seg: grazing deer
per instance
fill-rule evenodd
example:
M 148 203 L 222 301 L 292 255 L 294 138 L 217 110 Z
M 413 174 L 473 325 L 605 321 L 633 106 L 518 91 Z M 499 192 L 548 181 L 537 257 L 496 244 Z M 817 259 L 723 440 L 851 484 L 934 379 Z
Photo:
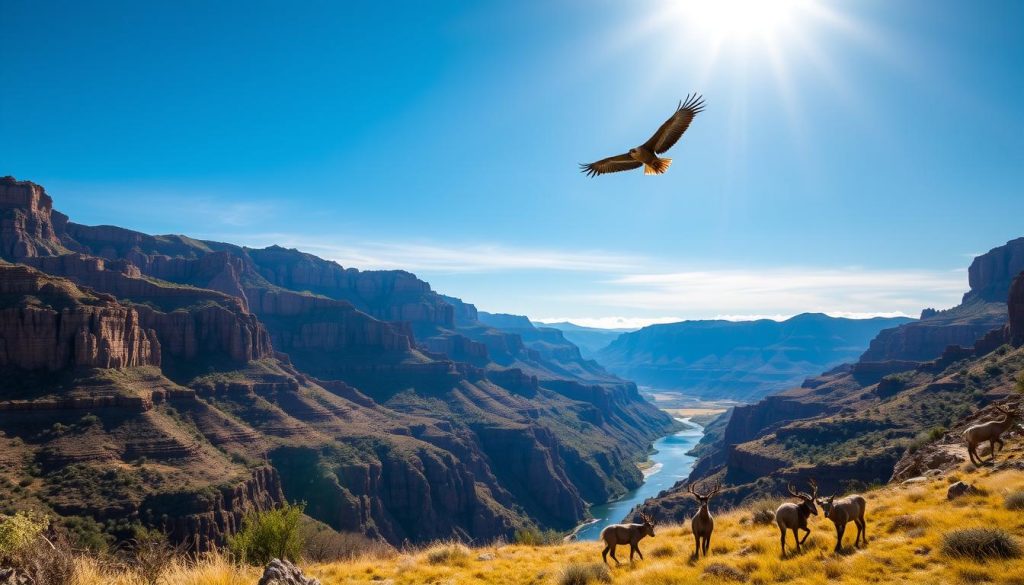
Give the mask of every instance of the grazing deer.
M 722 483 L 718 482 L 711 491 L 703 494 L 696 491 L 692 483 L 687 486 L 688 491 L 699 502 L 700 506 L 697 512 L 691 520 L 691 527 L 695 540 L 695 547 L 694 558 L 699 558 L 701 552 L 707 557 L 711 536 L 714 528 L 714 520 L 709 511 L 708 506 L 710 499 L 720 491 Z
M 793 484 L 787 484 L 787 489 L 790 495 L 801 500 L 800 504 L 788 503 L 781 504 L 776 511 L 776 521 L 780 530 L 782 553 L 785 557 L 786 530 L 792 530 L 798 553 L 802 544 L 810 534 L 810 530 L 807 525 L 810 514 L 817 515 L 817 509 L 815 502 L 818 492 L 818 486 L 813 478 L 808 482 L 812 490 L 811 494 L 798 492 Z M 805 533 L 803 539 L 799 539 L 798 530 L 803 530 Z
M 836 502 L 834 495 L 826 499 L 822 499 L 817 502 L 821 506 L 825 517 L 832 521 L 835 526 L 837 534 L 837 541 L 834 551 L 838 553 L 841 549 L 842 541 L 846 526 L 850 521 L 854 522 L 857 528 L 857 535 L 855 541 L 855 547 L 859 547 L 862 538 L 865 546 L 867 542 L 866 533 L 866 523 L 864 517 L 866 506 L 866 499 L 859 495 L 848 496 Z
M 607 557 L 609 553 L 618 566 L 620 564 L 615 555 L 616 546 L 629 544 L 630 548 L 630 562 L 633 562 L 634 553 L 640 556 L 641 560 L 644 558 L 638 547 L 638 542 L 646 536 L 655 537 L 654 527 L 656 523 L 653 517 L 641 512 L 642 523 L 618 524 L 610 525 L 603 529 L 599 536 L 606 545 L 602 552 L 603 561 L 607 564 Z
M 976 451 L 978 445 L 987 441 L 989 442 L 991 451 L 990 462 L 995 460 L 997 448 L 1002 449 L 1003 445 L 1001 435 L 1013 426 L 1020 417 L 1020 412 L 1013 412 L 1004 409 L 998 405 L 993 405 L 995 409 L 1004 416 L 999 420 L 991 421 L 974 425 L 965 430 L 963 434 L 971 462 L 979 466 L 983 465 L 983 461 Z

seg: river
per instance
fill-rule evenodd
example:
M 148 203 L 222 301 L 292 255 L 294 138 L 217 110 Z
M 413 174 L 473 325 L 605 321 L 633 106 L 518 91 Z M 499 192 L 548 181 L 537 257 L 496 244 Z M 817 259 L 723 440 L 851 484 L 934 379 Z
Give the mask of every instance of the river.
M 591 507 L 590 512 L 597 521 L 580 528 L 576 533 L 579 540 L 597 540 L 602 530 L 608 525 L 620 522 L 635 506 L 669 488 L 681 479 L 687 478 L 694 464 L 695 458 L 686 454 L 698 443 L 703 435 L 703 427 L 686 419 L 677 419 L 688 427 L 684 430 L 662 438 L 655 442 L 653 446 L 656 452 L 649 457 L 654 464 L 647 471 L 644 483 L 636 489 L 626 493 L 623 497 L 609 503 Z

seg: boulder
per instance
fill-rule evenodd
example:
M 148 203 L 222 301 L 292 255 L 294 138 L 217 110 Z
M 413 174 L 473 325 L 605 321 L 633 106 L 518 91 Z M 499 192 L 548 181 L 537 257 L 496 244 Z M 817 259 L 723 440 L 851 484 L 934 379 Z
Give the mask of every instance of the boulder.
M 257 585 L 320 585 L 320 580 L 310 577 L 305 577 L 300 569 L 289 561 L 274 558 L 265 570 Z
M 958 480 L 956 483 L 950 485 L 947 491 L 947 499 L 952 500 L 956 499 L 965 495 L 971 495 L 979 493 L 979 490 L 972 485 Z

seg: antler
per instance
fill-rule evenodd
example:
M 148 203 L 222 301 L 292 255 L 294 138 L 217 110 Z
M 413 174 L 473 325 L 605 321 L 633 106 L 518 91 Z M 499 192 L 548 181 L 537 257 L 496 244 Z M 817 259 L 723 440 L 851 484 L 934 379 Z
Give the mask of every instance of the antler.
M 712 490 L 706 497 L 710 498 L 716 495 L 720 491 L 721 487 L 721 481 L 718 481 Z
M 808 482 L 812 489 L 812 493 L 811 495 L 812 499 L 817 498 L 818 494 L 818 485 L 815 479 L 809 478 Z
M 993 404 L 992 406 L 999 412 L 1005 415 L 1010 416 L 1011 414 L 1009 411 L 1001 407 L 1001 406 L 997 404 Z
M 791 483 L 787 483 L 787 489 L 790 495 L 794 496 L 795 497 L 801 497 L 801 495 L 797 490 L 795 486 Z
M 694 483 L 691 482 L 687 487 L 688 491 L 694 496 L 699 499 L 708 499 L 716 495 L 720 491 L 721 487 L 721 481 L 717 481 L 716 483 L 710 492 L 705 491 L 703 492 L 699 492 L 693 487 Z

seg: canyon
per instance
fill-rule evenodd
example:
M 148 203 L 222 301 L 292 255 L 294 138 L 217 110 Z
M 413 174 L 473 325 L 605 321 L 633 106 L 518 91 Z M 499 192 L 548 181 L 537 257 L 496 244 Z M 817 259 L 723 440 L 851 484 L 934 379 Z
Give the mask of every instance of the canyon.
M 151 235 L 113 226 L 82 226 L 56 210 L 42 185 L 0 177 L 0 295 L 5 300 L 0 315 L 0 479 L 15 494 L 2 511 L 32 508 L 54 514 L 83 539 L 118 541 L 143 528 L 159 528 L 195 550 L 209 550 L 235 531 L 243 514 L 289 501 L 306 501 L 306 514 L 336 530 L 364 534 L 396 544 L 446 538 L 485 542 L 525 529 L 570 529 L 586 517 L 589 504 L 611 500 L 643 482 L 636 463 L 645 458 L 653 440 L 678 428 L 675 421 L 642 399 L 635 385 L 605 371 L 554 330 L 507 331 L 487 325 L 472 304 L 441 295 L 408 271 L 357 271 L 300 251 L 274 246 L 258 249 L 173 235 Z
M 883 330 L 859 359 L 808 379 L 800 385 L 736 408 L 712 425 L 696 451 L 701 455 L 687 481 L 720 480 L 727 486 L 719 498 L 726 504 L 738 504 L 768 494 L 783 494 L 786 483 L 816 477 L 824 493 L 841 492 L 910 477 L 949 449 L 914 454 L 928 442 L 959 443 L 963 428 L 994 413 L 988 405 L 997 401 L 1013 401 L 1021 382 L 1018 377 L 1024 365 L 1024 239 L 1016 239 L 974 259 L 970 269 L 970 287 L 961 304 L 946 311 L 926 311 L 920 320 Z M 681 482 L 640 506 L 678 520 L 692 513 L 693 505 Z M 921 458 L 932 458 L 922 467 Z

